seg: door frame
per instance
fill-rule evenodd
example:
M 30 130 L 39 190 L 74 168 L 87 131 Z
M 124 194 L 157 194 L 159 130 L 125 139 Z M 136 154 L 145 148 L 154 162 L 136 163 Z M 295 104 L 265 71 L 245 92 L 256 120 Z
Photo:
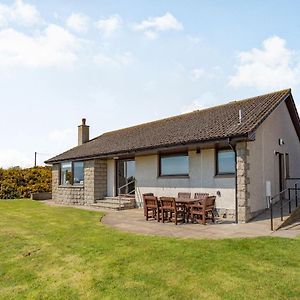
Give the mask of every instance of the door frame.
M 133 157 L 129 157 L 131 158 L 126 158 L 122 159 L 122 158 L 115 160 L 115 193 L 117 197 L 119 194 L 119 189 L 118 185 L 119 181 L 118 174 L 118 163 L 121 161 L 134 161 L 135 163 L 135 158 Z

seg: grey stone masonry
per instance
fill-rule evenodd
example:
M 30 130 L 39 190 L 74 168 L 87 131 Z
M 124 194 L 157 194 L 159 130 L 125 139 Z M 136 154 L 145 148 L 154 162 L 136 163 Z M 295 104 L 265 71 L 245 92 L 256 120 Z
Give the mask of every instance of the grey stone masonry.
M 247 222 L 251 218 L 250 207 L 250 194 L 248 190 L 248 185 L 250 184 L 250 180 L 248 176 L 249 164 L 247 161 L 249 154 L 249 149 L 247 149 L 247 142 L 241 142 L 236 144 L 237 160 L 237 191 L 238 213 L 238 222 Z
M 64 185 L 66 186 L 59 185 L 60 181 L 59 179 L 60 175 L 60 164 L 54 164 L 52 168 L 52 196 L 53 200 L 59 203 L 70 204 L 75 204 L 84 205 L 93 203 L 97 200 L 102 199 L 107 195 L 107 164 L 106 160 L 90 160 L 84 162 L 84 185 L 79 186 L 73 185 Z
M 84 184 L 85 188 L 84 195 L 84 201 L 88 204 L 93 203 L 97 200 L 102 199 L 107 195 L 107 164 L 106 160 L 92 160 L 88 161 L 85 161 L 84 172 Z
M 82 186 L 74 186 L 70 185 L 62 186 L 59 185 L 60 169 L 60 164 L 54 164 L 52 168 L 52 198 L 57 202 L 67 204 L 79 204 L 83 205 L 84 203 L 84 187 Z

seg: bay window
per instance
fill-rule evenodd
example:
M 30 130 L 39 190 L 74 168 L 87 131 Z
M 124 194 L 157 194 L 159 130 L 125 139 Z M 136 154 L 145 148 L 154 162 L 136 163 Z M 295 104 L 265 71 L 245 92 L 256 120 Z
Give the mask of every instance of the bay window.
M 60 173 L 60 184 L 63 185 L 82 185 L 84 182 L 84 163 L 82 162 L 63 162 L 62 164 L 61 162 Z

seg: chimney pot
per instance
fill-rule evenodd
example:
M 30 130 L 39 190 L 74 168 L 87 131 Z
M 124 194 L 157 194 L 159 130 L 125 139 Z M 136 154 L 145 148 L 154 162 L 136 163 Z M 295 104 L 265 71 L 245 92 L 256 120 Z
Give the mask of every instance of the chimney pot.
M 86 125 L 86 119 L 84 118 L 82 118 L 82 124 L 78 126 L 78 145 L 81 145 L 89 141 L 89 126 Z

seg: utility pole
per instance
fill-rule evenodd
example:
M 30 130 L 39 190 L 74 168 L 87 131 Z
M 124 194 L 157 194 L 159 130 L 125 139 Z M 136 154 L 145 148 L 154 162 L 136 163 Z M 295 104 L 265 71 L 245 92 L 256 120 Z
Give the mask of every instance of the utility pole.
M 34 167 L 38 166 L 37 165 L 37 152 L 35 152 L 34 159 Z

